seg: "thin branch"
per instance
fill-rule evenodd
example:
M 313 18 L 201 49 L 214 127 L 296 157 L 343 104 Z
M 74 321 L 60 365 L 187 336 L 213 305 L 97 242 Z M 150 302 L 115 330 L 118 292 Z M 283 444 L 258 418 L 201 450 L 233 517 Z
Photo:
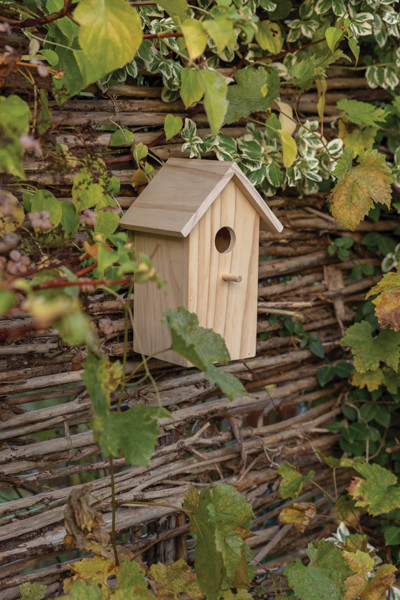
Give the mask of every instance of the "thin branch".
M 50 14 L 42 17 L 24 19 L 23 21 L 7 19 L 4 17 L 0 17 L 0 21 L 6 22 L 10 24 L 14 25 L 20 28 L 26 28 L 33 27 L 50 23 L 56 20 L 64 17 L 68 15 L 75 6 L 76 4 L 71 2 L 73 0 L 64 0 L 64 6 L 60 10 Z
M 167 38 L 172 38 L 183 37 L 183 33 L 171 32 L 164 32 L 166 33 L 152 34 L 145 34 L 143 35 L 143 39 Z

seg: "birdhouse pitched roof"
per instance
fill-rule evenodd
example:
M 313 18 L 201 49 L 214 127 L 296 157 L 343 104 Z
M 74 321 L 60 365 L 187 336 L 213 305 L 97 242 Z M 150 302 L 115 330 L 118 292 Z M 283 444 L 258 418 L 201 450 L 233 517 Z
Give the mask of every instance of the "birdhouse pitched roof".
M 129 229 L 178 237 L 186 237 L 192 230 L 229 182 L 233 180 L 272 232 L 279 232 L 283 229 L 282 225 L 235 162 L 229 162 L 189 159 L 170 158 L 165 164 L 121 219 L 121 225 Z

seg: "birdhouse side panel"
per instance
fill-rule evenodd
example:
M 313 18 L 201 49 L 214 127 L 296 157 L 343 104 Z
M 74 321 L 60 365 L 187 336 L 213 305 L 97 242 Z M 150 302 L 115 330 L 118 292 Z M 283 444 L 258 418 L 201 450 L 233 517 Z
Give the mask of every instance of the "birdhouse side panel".
M 235 183 L 231 180 L 190 234 L 189 239 L 189 310 L 198 314 L 200 325 L 211 329 L 223 335 L 232 360 L 253 357 L 256 351 L 259 220 L 259 216 Z
M 170 332 L 161 322 L 164 312 L 169 308 L 174 309 L 182 305 L 187 307 L 188 280 L 188 240 L 136 232 L 135 237 L 135 247 L 137 255 L 142 252 L 151 257 L 153 266 L 166 282 L 167 291 L 161 289 L 153 282 L 134 285 L 134 351 L 149 356 L 172 345 Z M 186 360 L 175 352 L 167 351 L 156 356 L 160 359 L 184 366 L 189 365 Z

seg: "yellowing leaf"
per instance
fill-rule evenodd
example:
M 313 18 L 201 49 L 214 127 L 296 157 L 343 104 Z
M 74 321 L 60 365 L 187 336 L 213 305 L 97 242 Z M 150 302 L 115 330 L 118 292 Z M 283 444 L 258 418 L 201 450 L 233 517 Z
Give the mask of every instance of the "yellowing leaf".
M 400 273 L 398 269 L 396 273 L 391 272 L 384 275 L 380 282 L 371 289 L 366 296 L 367 298 L 379 294 L 372 301 L 376 308 L 375 313 L 378 319 L 381 328 L 389 327 L 397 332 L 400 331 Z
M 80 26 L 78 37 L 80 45 L 88 61 L 95 66 L 97 78 L 125 65 L 133 59 L 142 41 L 142 31 L 140 17 L 134 8 L 125 0 L 81 0 L 74 12 L 74 18 L 79 22 Z
M 310 522 L 316 515 L 316 508 L 314 504 L 310 502 L 299 502 L 285 506 L 279 514 L 279 522 L 285 524 L 293 524 L 299 532 L 303 533 L 308 526 Z
M 181 600 L 180 594 L 184 594 L 188 596 L 193 600 L 202 600 L 203 594 L 200 590 L 196 581 L 196 576 L 194 572 L 184 560 L 181 559 L 173 563 L 167 564 L 159 563 L 151 565 L 150 573 L 154 580 L 151 585 L 155 592 L 157 598 L 161 600 Z
M 217 49 L 217 53 L 221 54 L 224 49 L 228 44 L 232 38 L 233 28 L 233 22 L 225 17 L 224 16 L 220 16 L 215 19 L 207 21 L 203 21 L 203 25 L 204 27 L 215 43 Z
M 16 197 L 12 194 L 1 190 L 0 194 L 3 200 L 9 203 L 12 209 L 12 215 L 5 215 L 0 212 L 0 238 L 4 237 L 5 234 L 14 231 L 23 223 L 25 214 L 23 207 L 19 203 Z
M 164 124 L 164 128 L 166 140 L 167 141 L 172 138 L 180 132 L 183 126 L 183 122 L 182 119 L 171 114 L 168 114 L 165 119 Z
M 392 179 L 384 156 L 370 150 L 362 155 L 358 167 L 346 166 L 342 171 L 342 165 L 339 165 L 339 172 L 335 169 L 334 174 L 340 177 L 330 197 L 332 215 L 341 225 L 353 231 L 368 213 L 375 203 L 380 203 L 390 207 L 391 197 L 391 186 Z
M 137 169 L 134 173 L 130 179 L 130 184 L 134 187 L 145 185 L 149 182 L 149 180 L 147 176 L 142 169 Z
M 19 589 L 20 595 L 20 600 L 42 600 L 46 595 L 46 586 L 40 584 L 27 582 L 20 585 Z
M 181 27 L 189 57 L 191 62 L 200 56 L 205 50 L 207 42 L 207 33 L 201 22 L 193 19 L 186 19 L 182 22 Z
M 376 572 L 374 577 L 370 580 L 368 582 L 359 600 L 386 600 L 388 591 L 395 582 L 396 578 L 395 574 L 397 570 L 395 566 L 390 564 L 384 564 L 379 567 Z
M 183 19 L 185 18 L 188 6 L 186 0 L 161 0 L 156 3 L 160 6 L 172 17 L 177 16 Z
M 366 509 L 373 516 L 391 511 L 400 508 L 400 486 L 397 478 L 395 474 L 377 464 L 373 464 L 365 463 L 360 460 L 356 460 L 354 466 L 355 470 L 361 474 L 365 479 L 357 477 L 353 479 L 348 489 L 349 493 L 356 501 L 356 506 Z
M 353 155 L 356 157 L 366 151 L 372 150 L 372 149 L 378 129 L 374 127 L 360 127 L 353 124 L 346 120 L 340 119 L 338 121 L 338 137 L 343 139 L 345 147 L 350 149 L 353 151 Z
M 297 155 L 297 146 L 295 141 L 293 137 L 286 131 L 282 130 L 278 130 L 278 133 L 281 140 L 282 146 L 283 160 L 283 164 L 286 169 L 290 167 L 293 163 Z
M 258 43 L 263 50 L 267 50 L 272 53 L 275 54 L 281 51 L 283 43 L 282 33 L 279 26 L 276 22 L 272 22 L 268 20 L 264 21 L 261 21 L 258 26 L 258 30 L 255 35 L 255 37 Z
M 283 462 L 279 467 L 278 472 L 282 478 L 279 491 L 281 498 L 285 499 L 297 497 L 301 492 L 303 483 L 311 479 L 315 476 L 315 471 L 310 471 L 307 475 L 303 476 L 296 467 L 287 462 Z
M 277 101 L 276 104 L 278 105 L 280 112 L 279 116 L 279 120 L 281 124 L 281 129 L 291 135 L 293 134 L 297 126 L 295 121 L 293 118 L 293 109 L 288 103 Z
M 228 106 L 228 102 L 226 98 L 227 90 L 227 85 L 226 80 L 218 71 L 205 70 L 200 71 L 201 76 L 201 80 L 204 91 L 204 106 L 210 125 L 212 134 L 215 135 L 223 123 Z
M 181 85 L 180 94 L 186 108 L 198 101 L 202 98 L 204 91 L 201 79 L 201 74 L 199 70 L 186 67 L 181 70 Z
M 64 592 L 70 591 L 74 581 L 81 581 L 95 584 L 99 589 L 108 590 L 107 579 L 110 576 L 115 573 L 115 564 L 113 560 L 95 556 L 91 558 L 85 558 L 80 561 L 76 562 L 71 565 L 71 569 L 74 573 L 74 575 L 64 581 Z
M 363 373 L 357 372 L 354 373 L 351 380 L 352 385 L 361 388 L 366 387 L 369 392 L 375 391 L 381 385 L 385 382 L 385 377 L 383 372 L 381 369 L 377 369 L 374 371 L 368 371 Z
M 376 337 L 373 337 L 373 329 L 370 323 L 366 321 L 361 321 L 360 323 L 356 323 L 347 329 L 345 335 L 340 341 L 341 346 L 350 346 L 353 354 L 355 369 L 361 373 L 370 371 L 374 371 L 379 368 L 381 362 L 383 362 L 396 371 L 398 366 L 400 357 L 400 333 L 388 329 L 380 331 Z

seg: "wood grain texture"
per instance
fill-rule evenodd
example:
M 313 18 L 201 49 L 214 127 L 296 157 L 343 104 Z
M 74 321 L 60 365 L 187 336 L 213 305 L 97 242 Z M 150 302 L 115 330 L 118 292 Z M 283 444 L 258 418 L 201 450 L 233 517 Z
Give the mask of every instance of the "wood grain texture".
M 121 219 L 120 224 L 129 229 L 151 233 L 158 233 L 185 238 L 189 234 L 210 208 L 218 196 L 232 179 L 237 185 L 248 202 L 264 221 L 268 229 L 275 232 L 283 229 L 282 225 L 253 186 L 234 162 L 215 161 L 171 158 L 167 162 Z
M 258 254 L 259 217 L 232 180 L 226 187 L 189 236 L 189 274 L 188 309 L 198 315 L 200 325 L 214 330 L 223 336 L 233 361 L 254 356 L 256 348 L 257 300 Z M 216 234 L 221 227 L 229 227 L 234 231 L 236 240 L 231 252 L 219 253 L 214 243 Z M 241 282 L 224 281 L 223 275 L 230 274 L 243 277 Z
M 143 233 L 135 233 L 135 248 L 137 253 L 143 252 L 152 258 L 152 262 L 157 271 L 164 277 L 167 283 L 167 291 L 157 287 L 156 283 L 136 284 L 134 288 L 134 350 L 147 356 L 171 346 L 171 336 L 169 331 L 161 322 L 163 313 L 169 308 L 174 309 L 181 305 L 187 306 L 188 274 L 188 240 Z M 157 357 L 163 360 L 184 366 L 188 366 L 189 362 L 176 353 L 171 351 L 160 353 Z

